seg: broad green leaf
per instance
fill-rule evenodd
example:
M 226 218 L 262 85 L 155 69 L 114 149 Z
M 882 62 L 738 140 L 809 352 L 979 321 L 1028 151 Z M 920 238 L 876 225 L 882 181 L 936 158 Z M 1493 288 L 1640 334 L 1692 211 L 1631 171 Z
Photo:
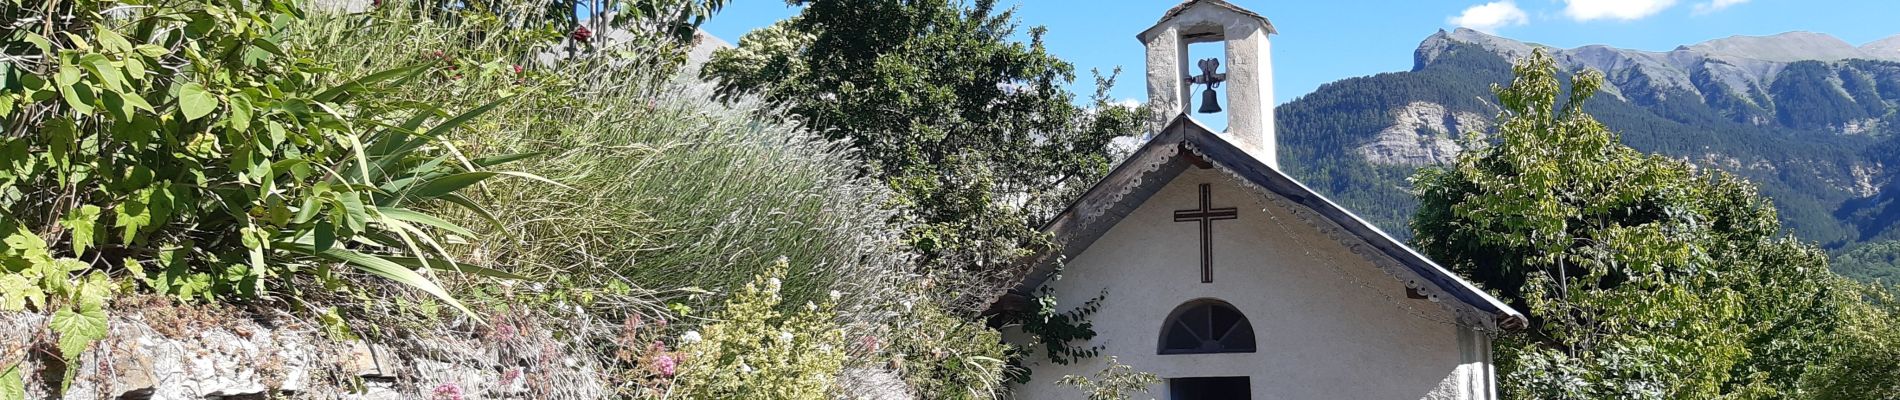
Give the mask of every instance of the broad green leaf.
M 26 400 L 25 383 L 24 377 L 18 365 L 14 364 L 7 367 L 0 371 L 0 400 Z
M 93 342 L 106 337 L 108 328 L 105 310 L 97 308 L 86 308 L 76 313 L 69 307 L 60 309 L 54 314 L 49 327 L 58 337 L 58 344 L 62 357 L 69 361 L 76 360 Z
M 132 120 L 138 108 L 126 100 L 129 97 L 136 97 L 123 95 L 119 92 L 107 90 L 101 93 L 102 97 L 100 99 L 106 111 L 116 119 L 120 121 L 127 121 Z
M 95 109 L 92 101 L 95 97 L 90 86 L 81 80 L 81 73 L 77 67 L 69 65 L 62 65 L 55 77 L 55 83 L 58 91 L 69 107 L 81 114 L 90 114 Z
M 154 58 L 161 57 L 169 53 L 169 51 L 165 48 L 160 46 L 149 44 L 141 44 L 135 47 L 135 51 L 146 57 Z
M 103 90 L 114 92 L 123 92 L 125 88 L 125 79 L 121 70 L 113 65 L 110 59 L 101 54 L 93 53 L 81 56 L 80 63 L 104 84 Z
M 347 225 L 352 232 L 361 232 L 365 230 L 367 222 L 369 222 L 370 217 L 361 198 L 363 196 L 356 192 L 338 192 L 338 197 L 337 202 L 342 209 L 343 215 L 347 215 Z
M 335 242 L 335 224 L 325 221 L 319 221 L 314 228 L 313 237 L 313 245 L 315 250 L 320 251 L 326 251 L 332 248 Z
M 45 293 L 40 287 L 23 275 L 17 274 L 5 274 L 0 276 L 0 311 L 24 311 L 29 304 L 35 307 L 42 307 L 45 303 Z
M 178 98 L 180 109 L 187 120 L 196 120 L 215 111 L 219 104 L 217 98 L 196 82 L 183 84 L 179 89 Z
M 112 297 L 113 284 L 103 271 L 93 271 L 78 285 L 74 300 L 82 310 L 89 309 L 104 309 L 108 302 Z M 86 263 L 76 260 L 71 260 L 81 268 L 87 267 Z
M 95 243 L 95 237 L 97 221 L 102 209 L 94 205 L 86 204 L 71 212 L 61 219 L 60 224 L 68 230 L 73 251 L 75 255 L 83 255 L 90 246 Z
M 92 33 L 97 37 L 102 49 L 108 52 L 124 53 L 132 51 L 133 47 L 127 39 L 102 24 L 94 24 Z
M 146 73 L 145 65 L 140 58 L 134 57 L 127 57 L 120 61 L 124 64 L 124 69 L 125 77 L 128 83 L 138 80 L 143 79 Z M 138 88 L 129 86 L 125 89 L 129 93 L 135 93 Z
M 477 321 L 483 320 L 480 316 L 474 313 L 453 297 L 444 289 L 428 278 L 410 269 L 383 258 L 340 248 L 318 251 L 308 245 L 298 243 L 278 242 L 277 247 L 296 251 L 311 255 L 347 263 L 365 272 L 392 280 L 421 290 L 449 304 Z
M 153 214 L 149 203 L 151 199 L 152 189 L 141 189 L 114 207 L 114 226 L 121 228 L 120 244 L 130 244 L 137 238 L 140 231 L 153 223 Z
M 229 96 L 230 106 L 229 115 L 227 121 L 232 129 L 242 131 L 246 130 L 250 127 L 252 115 L 253 107 L 247 96 L 241 95 Z
M 30 32 L 23 32 L 25 40 L 29 43 L 33 44 L 40 52 L 42 54 L 57 54 L 54 47 L 49 39 L 43 36 Z
M 155 111 L 155 108 L 151 105 L 141 96 L 135 93 L 125 93 L 120 95 L 124 102 L 131 107 L 149 112 Z

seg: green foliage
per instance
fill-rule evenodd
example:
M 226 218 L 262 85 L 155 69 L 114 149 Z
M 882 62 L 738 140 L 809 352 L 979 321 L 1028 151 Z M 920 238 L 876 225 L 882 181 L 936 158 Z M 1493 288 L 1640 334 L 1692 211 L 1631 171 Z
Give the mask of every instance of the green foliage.
M 1856 301 L 1854 291 L 1827 271 L 1824 254 L 1812 247 L 1775 236 L 1780 229 L 1774 210 L 1748 183 L 1722 172 L 1700 172 L 1679 161 L 1644 154 L 1619 143 L 1618 136 L 1585 112 L 1584 103 L 1602 87 L 1599 73 L 1576 74 L 1566 100 L 1553 61 L 1540 51 L 1516 67 L 1513 84 L 1496 90 L 1503 112 L 1494 144 L 1463 154 L 1451 169 L 1424 169 L 1414 178 L 1421 204 L 1412 224 L 1419 249 L 1478 281 L 1533 316 L 1532 326 L 1514 348 L 1501 351 L 1502 389 L 1518 398 L 1689 398 L 1794 396 L 1807 363 L 1832 351 L 1821 339 L 1841 328 L 1839 308 Z
M 1003 390 L 1006 362 L 1009 357 L 1009 348 L 1002 340 L 1000 333 L 981 322 L 968 320 L 948 313 L 929 300 L 912 305 L 909 314 L 894 324 L 887 334 L 891 343 L 888 352 L 900 361 L 899 371 L 914 393 L 922 398 L 937 399 L 995 399 Z
M 1834 257 L 1831 265 L 1834 271 L 1842 275 L 1863 282 L 1876 283 L 1888 285 L 1900 285 L 1900 241 L 1882 241 L 1863 244 L 1848 248 Z
M 439 20 L 453 20 L 458 19 L 507 21 L 514 29 L 535 30 L 553 28 L 565 33 L 578 26 L 591 25 L 596 30 L 606 28 L 625 29 L 640 33 L 632 36 L 652 36 L 657 38 L 663 34 L 675 40 L 691 40 L 697 27 L 722 9 L 731 0 L 541 0 L 519 1 L 497 0 L 421 0 L 404 9 Z
M 12 364 L 3 369 L 0 369 L 0 400 L 27 400 L 27 395 L 25 389 L 25 380 L 18 364 Z
M 1068 364 L 1080 359 L 1098 356 L 1102 346 L 1082 347 L 1074 345 L 1076 341 L 1087 341 L 1096 336 L 1092 323 L 1088 322 L 1088 317 L 1097 312 L 1106 296 L 1106 291 L 1067 311 L 1060 311 L 1060 307 L 1052 290 L 1045 286 L 1034 299 L 1037 307 L 1033 314 L 1023 315 L 1012 312 L 999 317 L 1004 324 L 1017 324 L 1023 332 L 1029 334 L 1034 342 L 1042 345 L 1048 359 L 1058 364 Z M 1016 379 L 1026 381 L 1028 377 L 1026 373 Z
M 1900 303 L 1896 303 L 1891 292 L 1868 291 L 1872 302 L 1852 305 L 1846 311 L 1847 326 L 1840 335 L 1830 338 L 1830 344 L 1845 350 L 1834 353 L 1830 359 L 1818 360 L 1813 371 L 1803 382 L 1812 398 L 1820 400 L 1900 400 Z
M 1151 373 L 1137 371 L 1130 366 L 1119 363 L 1116 357 L 1111 356 L 1107 360 L 1107 366 L 1092 378 L 1078 375 L 1064 376 L 1058 383 L 1075 386 L 1087 395 L 1088 400 L 1124 400 L 1133 398 L 1137 393 L 1146 394 L 1149 387 L 1161 382 L 1160 378 Z
M 703 334 L 687 333 L 700 338 L 683 340 L 681 351 L 686 355 L 675 391 L 686 398 L 743 398 L 824 399 L 843 366 L 845 336 L 837 323 L 832 303 L 806 303 L 800 310 L 788 313 L 781 311 L 781 285 L 787 266 L 781 261 L 730 296 L 724 307 L 711 314 L 712 322 L 703 326 Z
M 303 16 L 293 3 L 273 1 L 190 1 L 132 5 L 110 1 L 88 0 L 49 3 L 43 8 L 4 8 L 7 21 L 49 21 L 17 25 L 0 38 L 8 56 L 0 71 L 0 199 L 0 310 L 48 312 L 60 355 L 69 364 L 107 332 L 107 305 L 123 277 L 157 292 L 183 298 L 236 299 L 307 290 L 287 284 L 294 275 L 314 276 L 330 287 L 353 291 L 351 281 L 328 266 L 339 263 L 422 291 L 472 316 L 430 273 L 431 269 L 489 271 L 452 262 L 436 237 L 439 232 L 466 231 L 411 207 L 460 195 L 439 183 L 452 180 L 463 186 L 494 176 L 457 158 L 446 137 L 492 105 L 453 115 L 426 105 L 368 102 L 386 83 L 415 80 L 428 66 L 393 67 L 331 87 L 332 71 L 286 40 L 288 27 Z
M 1143 118 L 1139 110 L 1112 105 L 1105 94 L 1114 77 L 1099 78 L 1091 106 L 1078 106 L 1064 85 L 1074 80 L 1073 66 L 1047 53 L 1041 44 L 1042 27 L 1029 30 L 1028 43 L 1014 42 L 1016 22 L 1012 12 L 997 12 L 994 1 L 983 0 L 967 6 L 951 0 L 814 0 L 793 2 L 805 7 L 798 17 L 741 37 L 739 48 L 716 53 L 702 75 L 720 81 L 725 94 L 762 93 L 768 100 L 788 104 L 791 113 L 814 130 L 849 145 L 861 159 L 862 172 L 885 182 L 898 193 L 897 204 L 908 208 L 906 241 L 921 253 L 921 270 L 958 284 L 950 290 L 966 295 L 956 305 L 959 310 L 975 309 L 1007 287 L 1008 266 L 1040 238 L 1034 227 L 1058 211 L 1110 167 L 1109 141 L 1136 131 Z

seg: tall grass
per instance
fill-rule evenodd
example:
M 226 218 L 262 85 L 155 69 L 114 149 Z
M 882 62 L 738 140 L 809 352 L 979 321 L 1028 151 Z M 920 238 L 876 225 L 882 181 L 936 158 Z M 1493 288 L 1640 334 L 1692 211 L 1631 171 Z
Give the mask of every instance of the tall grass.
M 513 168 L 557 180 L 572 190 L 529 180 L 487 182 L 472 198 L 494 212 L 493 224 L 480 215 L 460 215 L 466 226 L 485 226 L 463 246 L 466 261 L 582 288 L 630 286 L 664 290 L 690 286 L 717 291 L 742 283 L 783 257 L 792 267 L 784 286 L 791 299 L 812 299 L 838 289 L 847 307 L 858 299 L 899 297 L 891 294 L 908 269 L 907 251 L 902 247 L 885 186 L 858 176 L 855 161 L 845 149 L 780 118 L 781 110 L 755 100 L 716 101 L 711 87 L 643 55 L 663 49 L 602 47 L 593 57 L 555 58 L 547 40 L 522 40 L 533 32 L 488 31 L 418 19 L 409 13 L 380 10 L 377 14 L 316 16 L 303 32 L 319 59 L 350 60 L 339 77 L 423 62 L 440 62 L 436 72 L 400 97 L 382 100 L 446 105 L 508 100 L 454 137 L 469 158 L 537 151 L 539 156 L 512 164 Z

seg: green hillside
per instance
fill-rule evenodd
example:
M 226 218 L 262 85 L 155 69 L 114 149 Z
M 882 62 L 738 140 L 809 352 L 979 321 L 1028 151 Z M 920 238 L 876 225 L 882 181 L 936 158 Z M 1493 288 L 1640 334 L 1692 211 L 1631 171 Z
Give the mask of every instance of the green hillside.
M 1670 86 L 1654 69 L 1636 68 L 1607 71 L 1616 93 L 1598 96 L 1585 108 L 1635 148 L 1734 173 L 1752 181 L 1777 204 L 1786 234 L 1820 244 L 1838 255 L 1856 251 L 1867 243 L 1900 240 L 1900 203 L 1892 198 L 1900 184 L 1884 166 L 1900 165 L 1900 139 L 1894 103 L 1900 102 L 1900 63 L 1866 60 L 1788 62 L 1760 84 L 1741 91 L 1722 84 L 1730 64 L 1712 57 L 1688 73 L 1689 87 Z M 1447 115 L 1465 113 L 1489 119 L 1497 115 L 1489 88 L 1510 78 L 1510 52 L 1498 45 L 1450 40 L 1420 48 L 1419 62 L 1413 70 L 1353 78 L 1330 83 L 1277 109 L 1284 164 L 1292 174 L 1390 232 L 1405 237 L 1415 204 L 1407 179 L 1425 163 L 1371 157 L 1360 150 L 1394 125 L 1406 106 L 1425 103 L 1442 107 Z M 1872 263 L 1867 249 L 1855 262 L 1864 278 L 1895 275 L 1900 265 Z M 1422 144 L 1434 137 L 1455 138 L 1464 133 L 1422 129 L 1416 133 Z

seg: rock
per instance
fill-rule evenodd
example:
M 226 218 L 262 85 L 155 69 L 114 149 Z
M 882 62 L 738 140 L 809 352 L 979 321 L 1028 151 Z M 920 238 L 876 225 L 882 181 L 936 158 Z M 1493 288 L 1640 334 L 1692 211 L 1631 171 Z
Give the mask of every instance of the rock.
M 309 326 L 294 323 L 264 326 L 246 316 L 211 322 L 218 326 L 166 329 L 187 337 L 169 337 L 157 330 L 139 314 L 114 312 L 108 319 L 109 336 L 83 355 L 64 399 L 258 399 L 287 397 L 361 400 L 426 398 L 430 390 L 449 383 L 467 390 L 471 398 L 538 398 L 589 399 L 610 397 L 597 367 L 579 356 L 575 362 L 538 366 L 530 373 L 552 386 L 530 389 L 520 374 L 502 383 L 504 367 L 515 368 L 525 361 L 517 357 L 571 357 L 561 343 L 526 341 L 504 358 L 496 342 L 461 337 L 416 339 L 401 343 L 334 342 Z M 0 338 L 32 338 L 44 333 L 46 318 L 38 314 L 0 312 Z M 33 341 L 18 341 L 20 350 L 0 353 L 0 362 L 21 362 L 24 369 L 39 370 L 45 360 L 29 357 L 24 347 Z M 28 398 L 60 398 L 40 391 L 45 386 L 33 379 L 29 384 Z
M 1356 148 L 1356 152 L 1373 164 L 1414 166 L 1442 164 L 1454 161 L 1463 148 L 1458 142 L 1458 137 L 1466 132 L 1483 132 L 1489 129 L 1490 123 L 1487 119 L 1477 114 L 1468 112 L 1452 112 L 1442 105 L 1428 102 L 1414 102 L 1390 112 L 1394 118 L 1393 125 L 1381 131 L 1370 141 Z
M 842 399 L 857 400 L 899 400 L 916 398 L 911 392 L 898 373 L 894 371 L 880 368 L 850 368 L 841 372 L 838 379 L 839 395 Z

